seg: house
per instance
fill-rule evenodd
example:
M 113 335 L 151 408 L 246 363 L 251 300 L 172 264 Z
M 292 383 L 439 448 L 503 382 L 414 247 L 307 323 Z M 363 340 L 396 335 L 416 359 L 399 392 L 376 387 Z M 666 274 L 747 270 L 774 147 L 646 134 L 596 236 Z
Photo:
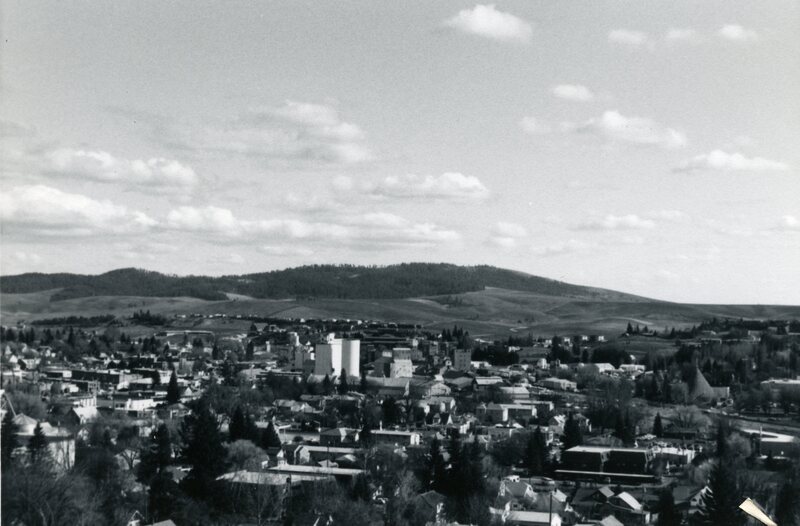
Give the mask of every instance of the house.
M 410 382 L 409 378 L 367 377 L 367 388 L 378 396 L 385 397 L 403 398 L 409 396 L 409 390 Z
M 377 443 L 392 444 L 406 446 L 416 446 L 421 444 L 421 437 L 419 433 L 410 431 L 380 429 L 378 430 L 373 430 L 372 433 L 373 440 Z
M 496 392 L 500 401 L 513 402 L 530 399 L 530 392 L 526 387 L 519 385 L 515 386 L 496 386 Z
M 601 515 L 612 515 L 624 524 L 639 525 L 649 524 L 651 521 L 650 512 L 645 510 L 642 504 L 634 497 L 630 493 L 623 491 L 609 498 L 605 505 L 601 509 Z
M 359 434 L 358 430 L 349 429 L 339 427 L 341 428 L 332 428 L 321 431 L 319 437 L 320 445 L 325 446 L 339 446 L 345 444 L 358 444 Z
M 487 376 L 485 377 L 477 377 L 472 381 L 473 391 L 480 393 L 486 393 L 494 386 L 500 385 L 504 384 L 504 380 L 498 376 Z
M 74 466 L 75 458 L 75 437 L 67 429 L 53 426 L 46 422 L 40 422 L 21 413 L 13 418 L 14 423 L 18 426 L 17 437 L 19 446 L 14 450 L 13 455 L 27 455 L 26 447 L 34 433 L 35 428 L 38 424 L 46 439 L 49 455 L 56 469 L 60 472 L 66 472 Z
M 565 379 L 553 377 L 543 379 L 538 382 L 540 385 L 546 388 L 558 391 L 568 391 L 573 392 L 577 391 L 577 384 L 576 382 Z
M 438 524 L 441 520 L 443 515 L 446 501 L 446 497 L 440 493 L 432 490 L 414 496 L 412 500 L 412 506 L 414 510 L 414 520 L 420 522 L 430 522 Z
M 503 503 L 509 502 L 512 510 L 521 510 L 530 509 L 536 500 L 536 494 L 530 484 L 524 481 L 520 481 L 518 477 L 513 476 L 504 478 L 500 483 L 497 497 L 499 501 Z
M 435 396 L 449 396 L 451 393 L 451 388 L 447 386 L 444 382 L 430 379 L 423 379 L 413 378 L 410 383 L 410 395 L 415 398 L 427 398 Z
M 512 526 L 561 526 L 562 522 L 561 516 L 556 513 L 552 513 L 536 511 L 527 511 L 518 510 L 514 511 L 510 511 L 506 517 L 505 523 Z

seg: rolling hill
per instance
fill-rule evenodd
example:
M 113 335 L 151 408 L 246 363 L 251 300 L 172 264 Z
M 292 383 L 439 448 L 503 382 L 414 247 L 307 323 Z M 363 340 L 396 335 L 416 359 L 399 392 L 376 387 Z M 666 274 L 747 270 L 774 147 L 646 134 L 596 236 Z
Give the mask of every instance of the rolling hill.
M 458 266 L 449 264 L 408 263 L 388 266 L 314 265 L 262 273 L 216 277 L 196 276 L 177 276 L 130 268 L 111 271 L 100 275 L 54 274 L 32 273 L 0 277 L 0 293 L 29 293 L 60 289 L 51 296 L 53 301 L 96 296 L 122 296 L 173 297 L 183 296 L 209 300 L 227 300 L 227 293 L 267 299 L 293 298 L 394 299 L 474 292 L 490 287 L 524 291 L 553 296 L 579 297 L 589 299 L 635 299 L 631 296 L 607 290 L 579 286 L 513 271 L 487 266 Z
M 431 329 L 462 325 L 475 336 L 500 336 L 531 332 L 538 334 L 577 332 L 619 334 L 629 321 L 657 328 L 690 326 L 713 317 L 800 319 L 800 306 L 682 304 L 649 299 L 608 290 L 578 286 L 493 267 L 463 267 L 441 264 L 405 264 L 386 267 L 314 266 L 265 273 L 214 278 L 201 276 L 179 277 L 132 269 L 122 269 L 97 276 L 28 274 L 0 278 L 0 314 L 3 323 L 73 315 L 94 316 L 108 313 L 127 317 L 140 308 L 163 314 L 205 314 L 252 315 L 292 318 L 340 318 L 380 320 L 422 324 Z M 202 320 L 203 328 L 220 329 L 213 320 Z

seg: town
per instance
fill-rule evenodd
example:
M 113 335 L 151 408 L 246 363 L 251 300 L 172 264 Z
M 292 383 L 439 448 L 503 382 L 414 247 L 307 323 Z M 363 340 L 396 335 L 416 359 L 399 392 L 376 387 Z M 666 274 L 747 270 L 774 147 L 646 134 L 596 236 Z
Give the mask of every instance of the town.
M 125 524 L 129 526 L 201 524 L 370 524 L 405 525 L 506 524 L 510 526 L 744 524 L 738 505 L 749 497 L 782 524 L 796 524 L 800 513 L 800 321 L 709 319 L 691 326 L 655 328 L 629 323 L 613 334 L 514 335 L 496 339 L 473 337 L 462 327 L 434 329 L 416 324 L 346 319 L 293 319 L 241 314 L 166 315 L 137 310 L 128 315 L 44 319 L 2 327 L 2 519 L 6 524 Z

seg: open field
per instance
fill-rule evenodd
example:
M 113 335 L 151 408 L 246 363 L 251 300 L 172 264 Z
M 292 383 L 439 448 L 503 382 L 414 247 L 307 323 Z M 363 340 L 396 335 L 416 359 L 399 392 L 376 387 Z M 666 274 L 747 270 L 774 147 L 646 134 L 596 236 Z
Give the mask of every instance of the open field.
M 593 300 L 495 288 L 488 288 L 482 291 L 439 297 L 400 299 L 256 299 L 238 296 L 222 301 L 210 301 L 185 297 L 169 298 L 126 296 L 97 296 L 55 301 L 49 301 L 55 290 L 21 294 L 3 294 L 0 298 L 0 315 L 3 324 L 73 315 L 91 316 L 110 313 L 119 316 L 128 316 L 140 309 L 163 314 L 205 314 L 252 315 L 294 318 L 331 318 L 368 319 L 421 324 L 432 330 L 458 325 L 466 328 L 474 336 L 496 337 L 517 334 L 593 333 L 613 335 L 623 332 L 628 322 L 662 330 L 666 327 L 690 326 L 710 317 L 777 318 L 800 318 L 800 306 L 728 305 L 704 305 L 682 304 L 635 298 L 631 301 Z

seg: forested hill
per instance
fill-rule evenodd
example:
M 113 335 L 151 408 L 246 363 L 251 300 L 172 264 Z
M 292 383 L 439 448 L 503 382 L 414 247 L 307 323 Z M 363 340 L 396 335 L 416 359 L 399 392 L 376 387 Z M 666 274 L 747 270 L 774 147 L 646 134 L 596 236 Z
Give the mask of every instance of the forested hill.
M 209 300 L 227 299 L 226 292 L 261 298 L 294 298 L 303 297 L 357 299 L 393 299 L 454 294 L 482 290 L 487 287 L 505 288 L 552 296 L 563 296 L 588 299 L 635 300 L 640 298 L 606 290 L 579 286 L 490 266 L 462 266 L 440 263 L 407 263 L 387 266 L 315 265 L 262 273 L 216 277 L 196 276 L 175 276 L 137 269 L 121 269 L 98 275 L 28 273 L 14 276 L 0 276 L 0 290 L 4 293 L 25 293 L 59 289 L 53 296 L 52 300 L 97 296 L 134 296 L 167 297 L 186 296 Z

